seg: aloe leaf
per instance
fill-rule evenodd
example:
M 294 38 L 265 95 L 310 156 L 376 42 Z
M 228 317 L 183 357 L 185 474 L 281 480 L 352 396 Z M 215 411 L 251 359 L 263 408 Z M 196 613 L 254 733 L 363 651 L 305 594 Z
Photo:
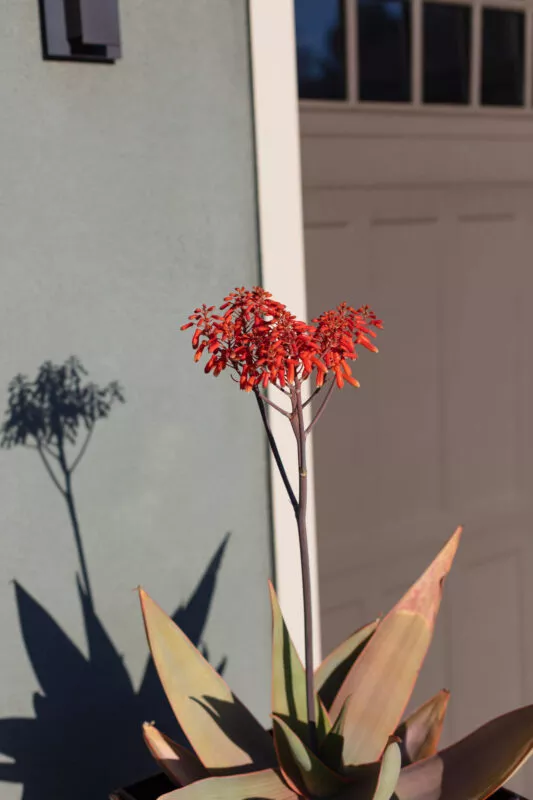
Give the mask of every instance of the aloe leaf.
M 533 705 L 510 712 L 491 721 L 455 744 L 445 749 L 436 755 L 402 769 L 396 792 L 398 800 L 483 800 L 491 795 L 510 778 L 529 757 L 533 750 Z
M 337 772 L 343 772 L 342 754 L 343 748 L 343 731 L 347 708 L 350 696 L 346 700 L 326 737 L 319 747 L 319 756 L 328 767 Z
M 394 793 L 399 779 L 401 767 L 401 753 L 398 743 L 393 740 L 386 747 L 380 762 L 359 766 L 353 772 L 353 783 L 338 794 L 336 800 L 390 800 Z
M 295 734 L 308 745 L 310 744 L 307 722 L 307 702 L 305 670 L 293 643 L 283 618 L 278 599 L 272 584 L 269 582 L 273 622 L 272 671 L 272 712 L 289 724 Z M 324 739 L 331 727 L 329 716 L 317 695 L 315 702 L 317 721 L 317 731 L 319 743 Z
M 352 694 L 347 706 L 344 728 L 343 762 L 348 767 L 378 761 L 392 732 L 397 728 L 410 696 L 428 649 L 441 599 L 443 580 L 450 570 L 457 548 L 461 532 L 459 527 L 429 567 L 380 624 L 360 656 L 350 670 L 336 697 L 331 709 L 332 718 L 337 716 L 347 696 Z
M 315 688 L 326 708 L 330 709 L 341 686 L 353 665 L 377 627 L 379 620 L 375 620 L 357 630 L 327 656 L 315 672 Z
M 434 755 L 437 751 L 450 694 L 448 690 L 442 690 L 416 710 L 397 728 L 395 735 L 401 740 L 402 764 L 404 766 Z
M 401 771 L 401 752 L 397 742 L 392 741 L 386 748 L 383 755 L 377 786 L 373 796 L 373 800 L 389 800 L 395 791 Z
M 307 746 L 294 732 L 289 725 L 280 718 L 273 715 L 273 726 L 274 740 L 279 764 L 284 778 L 294 791 L 303 796 L 317 798 L 330 797 L 338 792 L 345 784 L 344 780 L 327 767 Z
M 161 732 L 152 723 L 143 723 L 143 736 L 146 744 L 152 755 L 165 774 L 178 786 L 182 787 L 200 779 L 208 777 L 208 772 L 193 752 L 175 742 Z
M 250 800 L 251 798 L 265 800 L 297 800 L 297 796 L 286 784 L 282 779 L 278 770 L 268 769 L 261 771 L 224 777 L 213 777 L 193 783 L 186 787 L 162 795 L 158 800 Z
M 147 635 L 153 659 L 166 695 L 177 719 L 192 747 L 208 771 L 253 767 L 259 769 L 275 765 L 276 761 L 272 739 L 252 715 L 233 694 L 225 682 L 172 620 L 144 591 L 140 589 L 141 603 Z

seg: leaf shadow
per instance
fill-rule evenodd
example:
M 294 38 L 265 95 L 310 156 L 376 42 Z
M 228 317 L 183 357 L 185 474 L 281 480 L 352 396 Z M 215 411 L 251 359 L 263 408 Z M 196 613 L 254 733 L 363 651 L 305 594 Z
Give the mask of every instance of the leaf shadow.
M 44 607 L 20 583 L 14 582 L 16 604 L 25 648 L 40 689 L 33 696 L 34 717 L 0 719 L 0 753 L 10 759 L 11 763 L 0 763 L 0 781 L 23 784 L 23 800 L 70 800 L 74 791 L 79 800 L 94 800 L 107 797 L 116 786 L 125 786 L 154 772 L 154 763 L 143 742 L 141 727 L 142 721 L 155 719 L 160 727 L 174 739 L 185 741 L 159 683 L 152 659 L 148 660 L 139 689 L 135 689 L 122 657 L 107 632 L 79 578 L 77 588 L 83 616 L 88 657 L 83 654 Z M 188 602 L 177 609 L 172 618 L 197 646 L 209 657 L 203 638 L 206 624 L 213 600 L 218 575 L 229 538 L 227 533 L 210 561 Z M 224 659 L 217 667 L 221 672 L 226 664 Z
M 254 772 L 272 767 L 270 750 L 264 750 L 263 745 L 266 731 L 236 696 L 232 694 L 230 701 L 207 695 L 200 697 L 190 697 L 194 702 L 201 706 L 234 745 L 250 757 L 249 763 L 236 769 L 235 767 L 209 769 L 210 775 L 221 777 L 238 773 Z M 258 754 L 263 753 L 262 757 Z

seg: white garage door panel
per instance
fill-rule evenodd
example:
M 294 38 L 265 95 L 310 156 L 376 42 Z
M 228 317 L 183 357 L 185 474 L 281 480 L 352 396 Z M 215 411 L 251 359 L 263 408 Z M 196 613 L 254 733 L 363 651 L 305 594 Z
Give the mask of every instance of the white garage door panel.
M 517 426 L 520 366 L 516 338 L 520 333 L 517 327 L 520 266 L 517 259 L 526 256 L 519 223 L 513 218 L 484 219 L 459 217 L 452 228 L 453 243 L 446 272 L 446 319 L 443 332 L 445 353 L 443 366 L 445 405 L 444 434 L 446 441 L 446 485 L 448 507 L 462 511 L 484 503 L 489 498 L 493 501 L 518 491 L 518 442 L 520 433 Z
M 306 185 L 341 185 L 346 182 L 372 184 L 384 180 L 389 186 L 401 182 L 428 184 L 441 182 L 443 174 L 451 182 L 476 181 L 482 170 L 486 180 L 524 182 L 524 164 L 529 164 L 531 157 L 531 132 L 527 138 L 518 137 L 509 142 L 503 142 L 496 137 L 479 142 L 452 136 L 443 136 L 440 131 L 434 137 L 420 136 L 396 137 L 388 132 L 385 145 L 382 137 L 372 137 L 364 136 L 356 141 L 357 159 L 353 158 L 354 143 L 352 134 L 336 136 L 335 146 L 326 148 L 320 135 L 309 138 L 303 151 L 303 169 Z M 435 158 L 436 146 L 439 151 L 439 159 Z
M 414 513 L 418 515 L 440 506 L 440 444 L 439 377 L 438 362 L 434 356 L 438 349 L 439 258 L 442 235 L 437 219 L 419 216 L 405 216 L 405 209 L 399 209 L 399 215 L 376 216 L 369 224 L 369 267 L 371 274 L 369 301 L 385 321 L 391 336 L 380 336 L 380 354 L 375 360 L 376 379 L 370 376 L 363 389 L 373 398 L 378 419 L 376 449 L 376 501 L 373 514 L 378 516 L 381 528 L 404 520 L 410 523 Z M 406 453 L 409 453 L 409 468 L 406 470 Z
M 356 304 L 368 301 L 385 320 L 378 357 L 364 353 L 355 368 L 362 390 L 338 392 L 315 434 L 318 538 L 324 648 L 326 652 L 358 625 L 388 609 L 417 576 L 458 523 L 466 523 L 465 535 L 454 573 L 450 579 L 434 644 L 413 700 L 417 703 L 446 685 L 453 693 L 444 740 L 456 739 L 494 715 L 533 699 L 533 466 L 532 455 L 533 379 L 531 298 L 533 294 L 533 187 L 443 187 L 435 188 L 400 187 L 396 189 L 307 188 L 304 193 L 309 304 L 312 315 L 345 299 Z M 533 794 L 533 774 L 531 768 L 512 782 L 515 789 Z

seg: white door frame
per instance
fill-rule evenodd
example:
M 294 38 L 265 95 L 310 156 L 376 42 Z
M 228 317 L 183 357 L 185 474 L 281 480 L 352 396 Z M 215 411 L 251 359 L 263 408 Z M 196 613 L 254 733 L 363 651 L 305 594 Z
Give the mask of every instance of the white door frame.
M 255 132 L 255 144 L 262 285 L 301 319 L 306 319 L 306 290 L 302 214 L 298 96 L 293 0 L 249 0 L 250 36 Z M 275 581 L 284 615 L 298 650 L 303 654 L 304 650 L 301 574 L 297 533 L 293 512 L 274 461 L 271 457 L 272 512 L 275 568 Z M 316 535 L 312 454 L 310 450 L 308 532 L 309 536 L 314 627 L 314 664 L 320 659 L 320 632 Z M 290 466 L 295 463 L 294 437 L 286 419 L 273 413 L 271 417 L 272 429 L 285 463 Z M 294 482 L 296 471 L 288 471 Z

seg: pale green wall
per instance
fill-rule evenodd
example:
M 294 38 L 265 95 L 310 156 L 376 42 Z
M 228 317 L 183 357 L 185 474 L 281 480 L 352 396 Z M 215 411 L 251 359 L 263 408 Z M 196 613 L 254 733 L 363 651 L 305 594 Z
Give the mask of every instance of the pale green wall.
M 197 303 L 217 301 L 232 286 L 258 282 L 258 262 L 246 0 L 120 0 L 124 58 L 114 66 L 44 62 L 41 58 L 36 0 L 4 1 L 0 29 L 0 341 L 0 395 L 16 371 L 32 374 L 45 358 L 60 360 L 73 353 L 79 355 L 98 383 L 118 378 L 127 392 L 127 403 L 102 424 L 76 477 L 79 508 L 97 609 L 136 682 L 147 657 L 134 587 L 141 582 L 169 612 L 189 595 L 225 531 L 233 532 L 220 577 L 206 638 L 214 659 L 228 655 L 227 680 L 266 722 L 269 698 L 270 625 L 266 584 L 271 568 L 265 448 L 253 399 L 240 393 L 227 375 L 214 381 L 193 364 L 190 337 L 177 329 Z M 0 567 L 0 718 L 32 715 L 31 692 L 39 690 L 20 637 L 11 580 L 15 578 L 53 615 L 79 648 L 85 645 L 75 585 L 76 556 L 64 509 L 34 452 L 0 450 L 0 501 L 3 545 Z M 1 800 L 21 797 L 20 787 L 0 783 Z

